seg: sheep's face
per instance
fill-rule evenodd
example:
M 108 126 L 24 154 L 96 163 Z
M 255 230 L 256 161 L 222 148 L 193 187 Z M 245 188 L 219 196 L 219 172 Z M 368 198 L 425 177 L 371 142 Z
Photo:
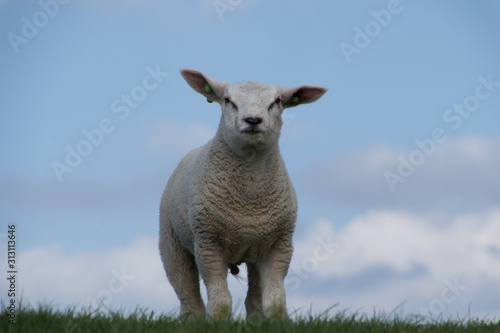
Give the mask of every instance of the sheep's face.
M 264 149 L 269 146 L 275 145 L 279 137 L 282 125 L 281 115 L 283 111 L 283 107 L 282 98 L 278 87 L 271 85 L 253 82 L 244 82 L 246 83 L 232 84 L 226 87 L 221 105 L 222 109 L 222 115 L 221 122 L 224 138 L 233 148 L 249 148 Z
M 245 155 L 277 149 L 282 123 L 281 115 L 284 109 L 306 103 L 311 103 L 319 99 L 328 89 L 320 86 L 304 85 L 293 88 L 279 87 L 263 83 L 249 82 L 234 84 L 209 78 L 199 71 L 192 69 L 182 69 L 181 74 L 189 85 L 196 91 L 206 97 L 209 102 L 218 102 L 222 108 L 222 116 L 219 128 L 219 132 L 226 143 L 235 151 Z

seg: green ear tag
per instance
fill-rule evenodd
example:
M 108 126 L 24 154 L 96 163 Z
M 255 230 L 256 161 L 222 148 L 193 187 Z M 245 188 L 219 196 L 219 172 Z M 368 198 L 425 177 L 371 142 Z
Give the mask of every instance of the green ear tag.
M 293 97 L 292 98 L 292 102 L 297 103 L 299 101 L 299 97 L 295 96 Z
M 205 92 L 212 94 L 215 94 L 209 84 L 207 83 L 204 87 Z M 213 101 L 208 99 L 207 100 L 208 103 L 213 103 Z

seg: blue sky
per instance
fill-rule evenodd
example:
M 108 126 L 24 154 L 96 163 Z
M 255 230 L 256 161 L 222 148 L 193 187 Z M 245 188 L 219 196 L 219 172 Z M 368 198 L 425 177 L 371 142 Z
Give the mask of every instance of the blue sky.
M 316 103 L 286 110 L 280 148 L 300 199 L 293 264 L 287 279 L 288 306 L 293 309 L 310 307 L 319 312 L 338 302 L 340 308 L 370 312 L 374 307 L 388 312 L 404 302 L 404 314 L 419 313 L 468 314 L 498 318 L 500 289 L 500 86 L 499 1 L 270 1 L 214 1 L 64 0 L 19 1 L 0 0 L 0 135 L 0 207 L 2 214 L 0 241 L 4 244 L 8 224 L 17 224 L 20 287 L 29 303 L 48 302 L 61 306 L 88 304 L 102 296 L 105 306 L 118 309 L 140 306 L 168 313 L 178 311 L 178 303 L 160 265 L 157 244 L 159 198 L 171 173 L 183 155 L 209 140 L 215 132 L 221 114 L 217 104 L 209 104 L 183 81 L 178 68 L 193 67 L 216 79 L 234 82 L 252 80 L 284 86 L 314 84 L 329 87 L 328 93 Z M 244 300 L 245 281 L 229 278 L 235 304 Z M 72 157 L 73 167 L 67 165 L 68 152 L 81 150 L 85 156 Z M 53 166 L 58 163 L 72 169 L 57 176 Z

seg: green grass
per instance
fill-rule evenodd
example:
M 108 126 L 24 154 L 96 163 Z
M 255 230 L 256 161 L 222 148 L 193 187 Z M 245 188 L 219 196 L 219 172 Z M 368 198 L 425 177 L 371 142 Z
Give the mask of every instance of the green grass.
M 414 332 L 500 332 L 500 320 L 496 321 L 475 319 L 442 320 L 444 319 L 431 320 L 419 317 L 409 317 L 401 320 L 397 316 L 389 317 L 381 314 L 370 317 L 357 314 L 347 315 L 345 311 L 334 314 L 326 313 L 320 316 L 302 315 L 292 315 L 291 319 L 284 320 L 278 319 L 268 319 L 257 321 L 248 321 L 241 319 L 223 321 L 203 320 L 189 320 L 167 315 L 160 315 L 142 310 L 137 310 L 133 314 L 126 316 L 118 312 L 103 313 L 78 312 L 73 309 L 68 309 L 64 311 L 57 311 L 48 306 L 39 306 L 38 308 L 22 307 L 16 315 L 16 326 L 8 324 L 8 313 L 4 307 L 1 313 L 0 332 L 110 332 L 118 332 L 122 333 L 133 332 L 249 332 L 270 332 L 274 333 L 285 332 Z

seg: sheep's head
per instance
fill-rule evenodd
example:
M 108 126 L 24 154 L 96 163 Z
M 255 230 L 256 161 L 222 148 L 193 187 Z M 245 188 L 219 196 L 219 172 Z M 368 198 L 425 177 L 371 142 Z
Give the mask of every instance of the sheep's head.
M 249 151 L 264 151 L 277 145 L 282 125 L 281 115 L 285 108 L 313 102 L 320 98 L 328 90 L 323 87 L 307 85 L 291 88 L 279 87 L 272 85 L 254 82 L 247 82 L 232 84 L 222 81 L 213 80 L 197 70 L 189 69 L 182 69 L 181 74 L 192 88 L 206 97 L 209 102 L 215 101 L 221 105 L 222 115 L 219 130 L 228 145 L 237 152 L 245 153 Z

